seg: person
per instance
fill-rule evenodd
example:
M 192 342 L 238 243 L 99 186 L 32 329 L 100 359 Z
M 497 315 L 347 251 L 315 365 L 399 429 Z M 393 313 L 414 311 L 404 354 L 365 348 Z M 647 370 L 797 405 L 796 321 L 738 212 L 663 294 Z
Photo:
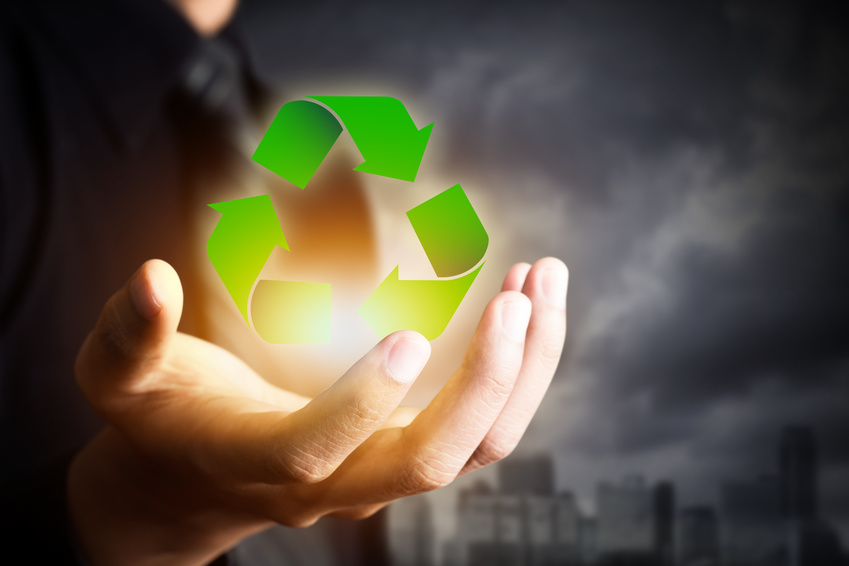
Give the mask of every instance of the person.
M 2 199 L 2 356 L 0 360 L 0 447 L 3 451 L 2 534 L 7 548 L 21 548 L 33 562 L 90 564 L 202 564 L 217 560 L 243 539 L 274 524 L 305 527 L 323 517 L 366 518 L 397 498 L 441 488 L 460 476 L 506 457 L 519 441 L 554 375 L 565 339 L 567 267 L 554 257 L 515 265 L 505 276 L 502 291 L 487 304 L 461 364 L 428 406 L 420 411 L 398 406 L 431 355 L 429 342 L 413 331 L 400 331 L 382 339 L 323 393 L 310 400 L 269 383 L 235 354 L 203 338 L 204 294 L 194 292 L 197 269 L 186 249 L 198 244 L 187 226 L 193 193 L 227 161 L 230 150 L 217 120 L 208 120 L 209 98 L 230 100 L 214 106 L 219 116 L 238 116 L 261 91 L 247 70 L 232 63 L 242 59 L 236 39 L 223 52 L 219 42 L 236 8 L 234 0 L 176 0 L 166 3 L 123 0 L 70 3 L 41 0 L 5 4 L 0 22 L 0 96 L 3 127 L 0 142 L 0 195 Z M 198 69 L 212 61 L 217 74 L 239 77 L 231 97 L 217 96 L 207 80 L 197 89 Z

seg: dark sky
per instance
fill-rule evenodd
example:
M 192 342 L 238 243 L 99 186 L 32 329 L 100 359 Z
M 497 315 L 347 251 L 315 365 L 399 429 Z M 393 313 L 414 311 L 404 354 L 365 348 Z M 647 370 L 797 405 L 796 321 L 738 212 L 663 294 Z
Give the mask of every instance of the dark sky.
M 671 478 L 678 486 L 682 502 L 715 502 L 719 482 L 777 470 L 777 443 L 783 425 L 810 424 L 818 436 L 821 467 L 821 509 L 849 543 L 849 267 L 849 19 L 845 10 L 827 2 L 785 3 L 545 3 L 488 1 L 443 3 L 312 3 L 296 6 L 247 2 L 242 13 L 260 72 L 295 97 L 309 95 L 298 88 L 328 80 L 391 85 L 443 127 L 440 167 L 459 178 L 474 179 L 503 204 L 503 227 L 515 243 L 507 253 L 517 261 L 550 254 L 564 258 L 571 268 L 568 351 L 552 389 L 519 451 L 555 453 L 559 488 L 575 490 L 589 508 L 595 482 L 639 471 L 652 480 Z

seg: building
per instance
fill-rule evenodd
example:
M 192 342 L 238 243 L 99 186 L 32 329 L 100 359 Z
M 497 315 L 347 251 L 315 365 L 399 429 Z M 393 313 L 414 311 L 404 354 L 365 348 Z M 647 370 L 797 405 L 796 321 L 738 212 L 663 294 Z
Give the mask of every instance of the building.
M 779 452 L 779 462 L 782 515 L 788 519 L 815 519 L 817 515 L 817 454 L 814 433 L 810 428 L 799 426 L 785 427 L 781 437 Z
M 791 523 L 788 527 L 789 543 L 787 566 L 808 566 L 845 565 L 849 564 L 849 557 L 845 556 L 838 534 L 831 526 L 819 520 L 805 520 Z
M 471 488 L 461 491 L 458 509 L 460 529 L 453 545 L 446 547 L 446 563 L 468 565 L 553 566 L 576 566 L 581 564 L 581 518 L 577 502 L 570 492 L 553 495 L 553 464 L 549 457 L 534 457 L 523 459 L 515 458 L 501 464 L 505 469 L 499 469 L 500 488 L 497 492 L 480 482 Z
M 521 458 L 514 455 L 500 462 L 497 466 L 499 491 L 505 494 L 550 496 L 554 495 L 554 467 L 551 457 L 546 454 Z
M 720 533 L 722 562 L 724 566 L 758 566 L 785 563 L 785 531 L 781 510 L 780 484 L 777 477 L 766 475 L 754 481 L 729 482 L 722 485 L 720 495 L 721 521 L 721 529 Z
M 658 566 L 671 566 L 674 562 L 675 495 L 674 485 L 670 482 L 664 481 L 657 484 L 653 491 L 654 552 Z
M 597 563 L 598 559 L 597 532 L 597 519 L 589 517 L 584 517 L 580 519 L 579 528 L 579 554 L 582 565 L 591 566 Z
M 817 491 L 817 450 L 814 433 L 810 428 L 802 426 L 788 426 L 783 431 L 779 447 L 779 460 L 781 511 L 784 522 L 787 558 L 786 566 L 816 566 L 830 564 L 841 564 L 843 554 L 838 535 L 831 527 L 818 518 Z
M 401 499 L 391 505 L 389 511 L 389 534 L 388 539 L 391 562 L 394 566 L 434 566 L 434 530 L 432 520 L 432 512 L 430 503 L 426 497 L 420 495 Z
M 552 497 L 528 496 L 523 497 L 524 522 L 526 535 L 525 542 L 525 563 L 531 566 L 568 566 L 580 564 L 579 541 L 580 512 L 573 495 L 567 491 Z
M 554 501 L 554 534 L 553 539 L 556 564 L 568 565 L 581 563 L 581 537 L 582 533 L 581 526 L 582 516 L 576 500 L 571 492 L 564 492 L 557 495 Z
M 655 533 L 652 492 L 641 476 L 629 476 L 620 484 L 600 483 L 597 488 L 598 531 L 597 544 L 600 563 L 606 565 L 623 565 L 634 566 L 646 564 L 657 564 L 654 556 L 655 540 Z
M 519 496 L 512 496 L 496 493 L 485 483 L 479 482 L 471 488 L 461 492 L 458 504 L 459 530 L 457 538 L 460 542 L 460 549 L 454 553 L 459 564 L 475 566 L 479 565 L 508 566 L 523 564 L 524 560 L 522 533 L 521 501 Z
M 463 541 L 458 536 L 443 542 L 441 566 L 464 566 L 466 562 L 465 555 L 465 546 Z
M 677 534 L 677 559 L 675 563 L 679 566 L 719 566 L 719 528 L 716 513 L 712 507 L 704 506 L 693 506 L 682 509 L 678 519 Z
M 524 524 L 526 535 L 525 556 L 527 564 L 540 565 L 556 564 L 555 534 L 556 528 L 556 501 L 553 497 L 525 496 L 523 500 L 524 510 Z
M 461 536 L 465 541 L 465 564 L 473 566 L 481 565 L 504 566 L 517 566 L 525 563 L 525 546 L 523 534 L 523 513 L 522 502 L 519 496 L 492 494 L 490 495 L 474 495 L 468 498 L 468 504 L 465 512 L 461 512 Z M 470 528 L 466 530 L 467 523 Z

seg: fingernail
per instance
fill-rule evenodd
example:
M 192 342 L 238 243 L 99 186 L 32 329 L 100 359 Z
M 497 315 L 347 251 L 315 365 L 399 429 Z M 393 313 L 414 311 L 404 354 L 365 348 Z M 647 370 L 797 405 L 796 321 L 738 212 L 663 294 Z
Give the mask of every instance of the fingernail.
M 512 300 L 503 304 L 501 313 L 502 323 L 502 327 L 505 333 L 511 338 L 518 341 L 524 341 L 526 332 L 530 317 L 531 311 L 531 306 L 528 301 Z
M 156 299 L 146 276 L 144 270 L 140 270 L 135 276 L 130 284 L 130 293 L 133 304 L 136 310 L 141 317 L 147 320 L 153 320 L 161 311 L 162 307 Z
M 387 369 L 391 377 L 401 383 L 408 383 L 412 381 L 420 374 L 430 355 L 430 345 L 424 338 L 417 339 L 404 337 L 397 340 L 388 354 Z
M 548 301 L 555 306 L 561 308 L 565 308 L 566 303 L 567 281 L 567 277 L 566 272 L 562 269 L 552 267 L 548 267 L 544 272 L 542 280 L 543 294 Z

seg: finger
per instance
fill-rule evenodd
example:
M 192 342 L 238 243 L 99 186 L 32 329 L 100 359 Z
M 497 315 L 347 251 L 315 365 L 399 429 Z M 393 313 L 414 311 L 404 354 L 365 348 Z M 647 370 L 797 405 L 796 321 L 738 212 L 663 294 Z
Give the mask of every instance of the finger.
M 387 506 L 391 502 L 383 502 L 385 503 L 372 504 L 356 506 L 340 510 L 327 514 L 328 517 L 350 520 L 360 520 L 368 518 Z
M 462 366 L 429 406 L 405 429 L 396 428 L 382 430 L 373 435 L 341 465 L 339 469 L 325 481 L 286 492 L 287 497 L 313 502 L 308 510 L 300 512 L 298 520 L 308 525 L 323 514 L 334 513 L 339 516 L 367 512 L 375 506 L 398 497 L 438 488 L 449 483 L 464 465 L 502 413 L 512 391 L 510 374 L 518 374 L 522 361 L 523 340 L 514 336 L 524 334 L 521 324 L 510 333 L 505 332 L 506 325 L 496 324 L 505 300 L 517 300 L 530 306 L 527 296 L 511 292 L 501 294 L 488 305 Z M 280 511 L 276 504 L 267 511 L 272 514 Z M 545 325 L 540 325 L 535 334 L 540 333 Z
M 462 468 L 500 413 L 509 396 L 521 365 L 525 334 L 531 311 L 530 300 L 520 293 L 512 291 L 499 294 L 488 305 L 476 330 L 461 366 L 434 399 L 407 428 L 383 430 L 373 436 L 344 462 L 337 473 L 310 492 L 314 496 L 318 493 L 329 510 L 388 501 L 397 497 L 434 489 L 450 482 Z
M 77 358 L 75 369 L 77 379 L 82 390 L 97 407 L 96 399 L 106 391 L 113 391 L 117 388 L 131 389 L 144 387 L 145 369 L 158 362 L 165 353 L 174 337 L 182 313 L 183 295 L 179 277 L 170 265 L 160 260 L 150 260 L 140 267 L 127 284 L 110 298 L 102 311 L 95 328 L 87 338 Z
M 501 411 L 511 392 L 521 366 L 525 336 L 531 312 L 531 304 L 527 297 L 515 291 L 508 291 L 500 294 L 490 302 L 485 310 L 460 367 L 445 386 L 407 429 L 405 435 L 427 453 L 432 449 L 444 456 L 444 460 L 470 456 Z
M 383 429 L 399 427 L 406 427 L 421 413 L 421 409 L 413 407 L 403 406 L 397 408 L 384 423 L 381 428 Z
M 545 258 L 538 261 L 529 272 L 523 286 L 523 293 L 530 298 L 533 306 L 525 347 L 522 367 L 512 393 L 499 416 L 461 473 L 465 473 L 500 460 L 510 454 L 521 439 L 551 382 L 559 362 L 566 334 L 566 297 L 568 285 L 568 270 L 563 262 L 554 258 Z
M 349 454 L 384 424 L 398 406 L 430 357 L 430 344 L 422 335 L 411 331 L 401 331 L 388 336 L 360 360 L 335 384 L 301 409 L 280 420 L 260 441 L 266 445 L 266 455 L 259 460 L 266 463 L 261 479 L 270 483 L 315 483 L 329 476 Z
M 530 264 L 524 262 L 513 265 L 506 275 L 502 287 L 502 291 L 521 291 L 528 273 L 531 268 Z

